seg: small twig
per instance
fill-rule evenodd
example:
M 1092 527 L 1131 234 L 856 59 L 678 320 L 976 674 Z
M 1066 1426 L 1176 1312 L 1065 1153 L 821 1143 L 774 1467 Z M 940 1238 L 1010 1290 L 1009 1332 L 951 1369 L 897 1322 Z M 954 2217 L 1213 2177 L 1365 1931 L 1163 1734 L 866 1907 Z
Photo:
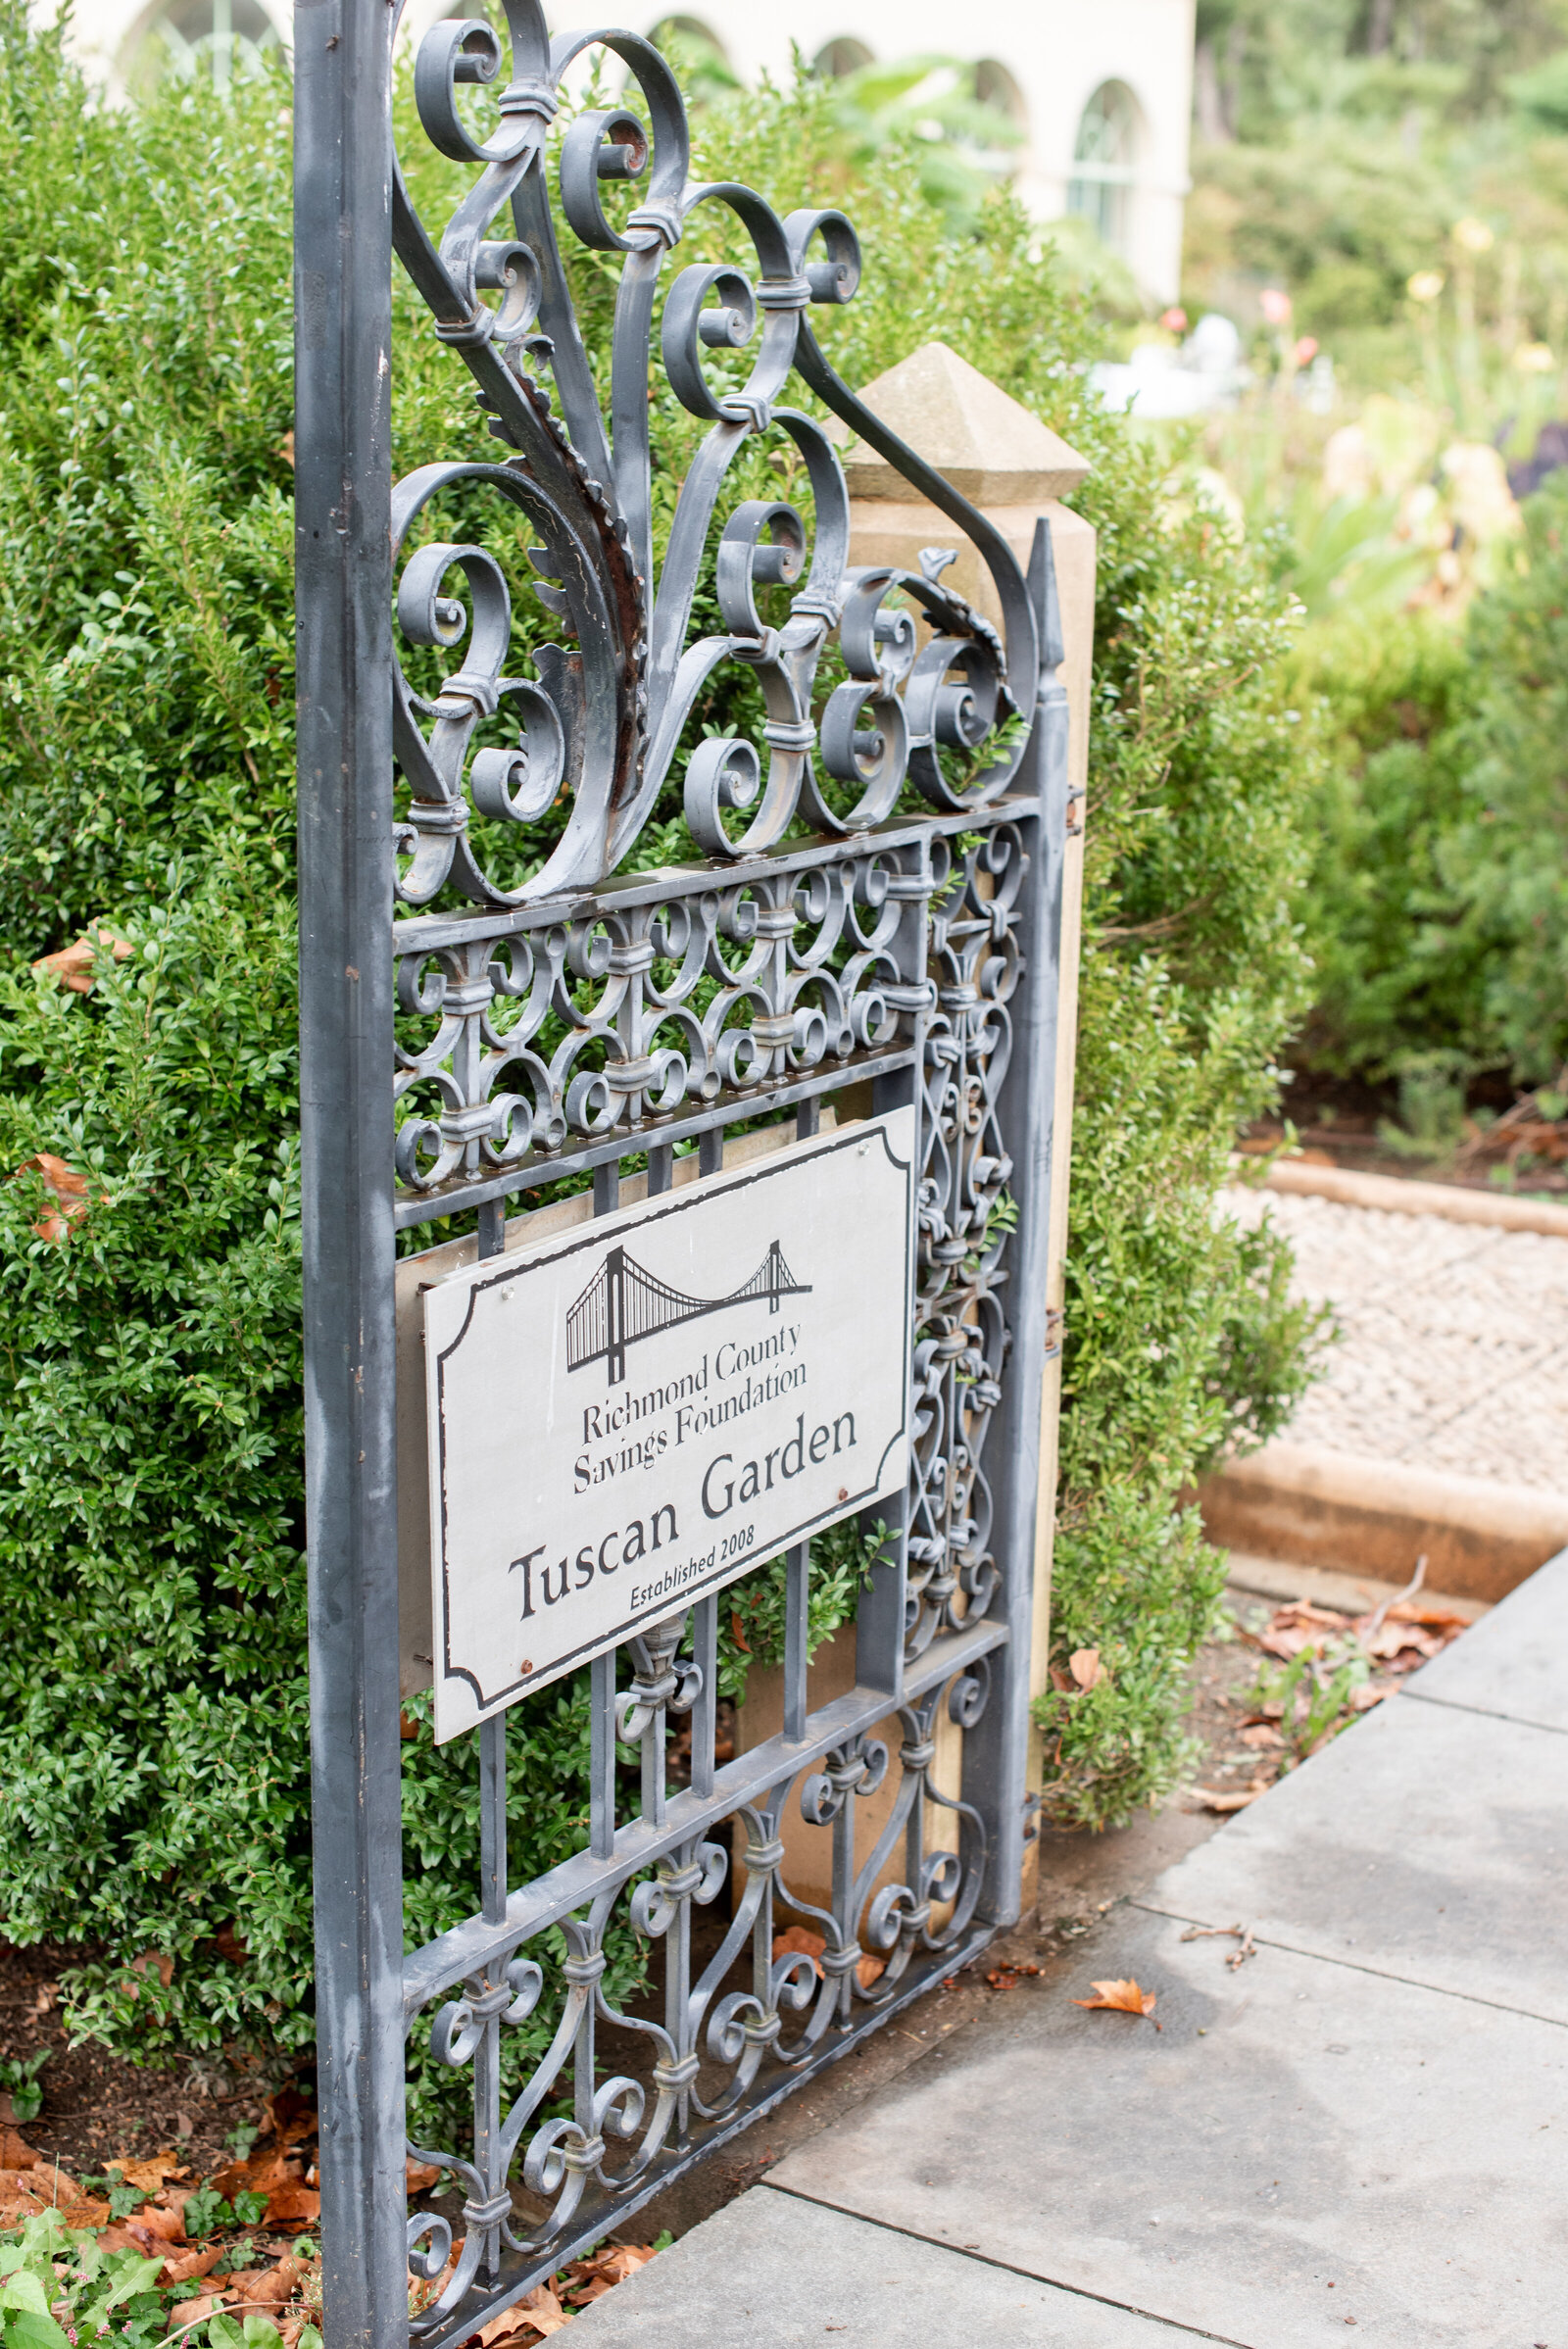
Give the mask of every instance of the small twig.
M 1204 1937 L 1232 1937 L 1241 1938 L 1251 1930 L 1238 1924 L 1230 1928 L 1208 1929 L 1194 1926 L 1184 1931 L 1180 1937 L 1181 1941 L 1186 1942 Z
M 1228 1955 L 1224 1962 L 1232 1971 L 1237 1970 L 1250 1957 L 1256 1954 L 1256 1947 L 1251 1929 L 1248 1928 L 1245 1936 L 1238 1950 Z
M 1414 1596 L 1423 1587 L 1428 1560 L 1423 1552 L 1418 1558 L 1412 1579 L 1404 1589 L 1384 1601 L 1369 1620 L 1361 1638 L 1365 1641 L 1375 1638 L 1392 1609 Z
M 174 2331 L 163 2335 L 158 2349 L 166 2349 L 166 2344 L 179 2339 L 185 2334 L 211 2322 L 213 2315 L 231 2313 L 219 2306 Z M 265 2307 L 285 2308 L 296 2304 L 291 2300 L 267 2299 L 247 2301 L 243 2303 L 246 2310 Z

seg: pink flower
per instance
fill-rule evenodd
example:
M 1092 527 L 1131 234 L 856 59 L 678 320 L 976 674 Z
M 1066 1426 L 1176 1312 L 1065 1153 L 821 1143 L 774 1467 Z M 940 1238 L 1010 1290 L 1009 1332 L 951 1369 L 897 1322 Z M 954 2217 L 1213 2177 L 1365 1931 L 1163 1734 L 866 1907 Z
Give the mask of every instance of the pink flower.
M 1292 304 L 1290 296 L 1281 289 L 1270 287 L 1262 290 L 1259 299 L 1263 316 L 1268 324 L 1279 327 L 1288 323 L 1292 315 Z
M 1188 325 L 1188 318 L 1184 309 L 1178 306 L 1173 306 L 1166 309 L 1161 315 L 1158 321 L 1161 328 L 1173 332 L 1185 332 Z
M 1317 339 L 1303 334 L 1297 342 L 1294 351 L 1294 361 L 1297 367 L 1305 367 L 1317 354 L 1319 347 Z

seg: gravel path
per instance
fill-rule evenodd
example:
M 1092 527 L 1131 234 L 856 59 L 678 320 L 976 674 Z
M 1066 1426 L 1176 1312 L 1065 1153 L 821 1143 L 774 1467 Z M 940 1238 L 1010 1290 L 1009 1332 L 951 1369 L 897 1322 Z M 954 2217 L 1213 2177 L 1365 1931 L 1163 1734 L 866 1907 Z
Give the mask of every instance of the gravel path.
M 1330 1352 L 1327 1376 L 1308 1392 L 1287 1433 L 1291 1441 L 1553 1492 L 1568 1492 L 1568 1240 L 1237 1187 L 1221 1194 L 1222 1210 L 1250 1226 L 1269 1215 L 1295 1246 L 1295 1294 L 1332 1304 L 1342 1336 Z

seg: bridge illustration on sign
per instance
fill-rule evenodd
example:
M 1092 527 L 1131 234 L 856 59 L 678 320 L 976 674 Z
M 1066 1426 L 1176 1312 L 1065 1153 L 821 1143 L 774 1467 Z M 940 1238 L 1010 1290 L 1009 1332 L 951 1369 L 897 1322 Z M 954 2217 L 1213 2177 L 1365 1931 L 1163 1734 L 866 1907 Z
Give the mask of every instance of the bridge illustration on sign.
M 611 1387 L 624 1379 L 626 1349 L 633 1344 L 676 1326 L 766 1297 L 770 1313 L 778 1313 L 783 1297 L 809 1294 L 811 1285 L 797 1282 L 775 1238 L 758 1269 L 739 1289 L 718 1298 L 706 1299 L 683 1295 L 648 1272 L 616 1245 L 566 1313 L 568 1374 L 602 1359 L 608 1363 L 608 1382 Z

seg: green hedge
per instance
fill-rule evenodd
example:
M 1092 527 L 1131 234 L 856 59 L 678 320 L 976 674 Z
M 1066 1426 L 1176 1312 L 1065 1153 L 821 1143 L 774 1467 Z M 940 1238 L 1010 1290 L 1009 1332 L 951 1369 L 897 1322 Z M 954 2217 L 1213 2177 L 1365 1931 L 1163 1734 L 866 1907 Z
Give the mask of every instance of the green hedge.
M 226 103 L 174 88 L 137 115 L 103 113 L 18 0 L 0 0 L 0 1168 L 51 1152 L 89 1177 L 89 1206 L 63 1244 L 36 1235 L 50 1203 L 36 1173 L 0 1183 L 0 1878 L 10 1937 L 56 1936 L 90 1952 L 68 1990 L 71 2021 L 140 2058 L 221 2044 L 302 2050 L 311 2038 L 299 1379 L 292 870 L 288 85 L 245 85 Z M 1272 1426 L 1302 1374 L 1276 1252 L 1215 1229 L 1209 1203 L 1234 1125 L 1271 1095 L 1274 1052 L 1302 992 L 1291 812 L 1304 767 L 1278 688 L 1280 613 L 1246 557 L 1197 519 L 1170 526 L 1153 460 L 1082 400 L 1094 334 L 1009 197 L 992 203 L 979 239 L 956 239 L 920 192 L 915 157 L 892 148 L 870 185 L 850 190 L 821 91 L 741 97 L 698 123 L 705 171 L 752 179 L 787 207 L 849 196 L 870 257 L 865 291 L 832 326 L 838 364 L 857 382 L 940 334 L 1083 446 L 1098 465 L 1081 504 L 1102 530 L 1102 605 L 1057 1608 L 1062 1648 L 1098 1641 L 1112 1678 L 1055 1710 L 1054 1806 L 1061 1817 L 1115 1819 L 1173 1783 L 1182 1664 L 1206 1617 L 1216 1573 L 1176 1493 L 1225 1436 Z M 477 1873 L 476 1785 L 464 1752 L 436 1753 L 418 1724 L 405 1745 L 411 1933 L 422 1937 L 472 1906 Z M 585 1711 L 569 1686 L 514 1715 L 514 1868 L 547 1867 L 579 1838 Z M 461 373 L 398 293 L 396 466 L 484 444 Z M 98 917 L 131 945 L 80 997 L 28 970 Z M 659 410 L 660 513 L 689 457 L 694 425 Z M 576 267 L 582 313 L 602 358 L 612 286 L 597 258 Z M 171 1983 L 126 1964 L 147 1951 L 173 1961 Z
M 1462 625 L 1421 612 L 1313 629 L 1297 655 L 1298 680 L 1323 747 L 1312 803 L 1313 864 L 1302 907 L 1319 975 L 1317 1002 L 1300 1043 L 1304 1058 L 1334 1075 L 1396 1081 L 1405 1118 L 1439 1148 L 1444 1115 L 1454 1130 L 1467 1080 L 1499 1070 L 1524 1087 L 1550 1082 L 1568 1058 L 1568 777 L 1563 755 L 1568 699 L 1568 474 L 1556 473 L 1524 505 L 1525 539 L 1508 573 L 1477 598 Z

